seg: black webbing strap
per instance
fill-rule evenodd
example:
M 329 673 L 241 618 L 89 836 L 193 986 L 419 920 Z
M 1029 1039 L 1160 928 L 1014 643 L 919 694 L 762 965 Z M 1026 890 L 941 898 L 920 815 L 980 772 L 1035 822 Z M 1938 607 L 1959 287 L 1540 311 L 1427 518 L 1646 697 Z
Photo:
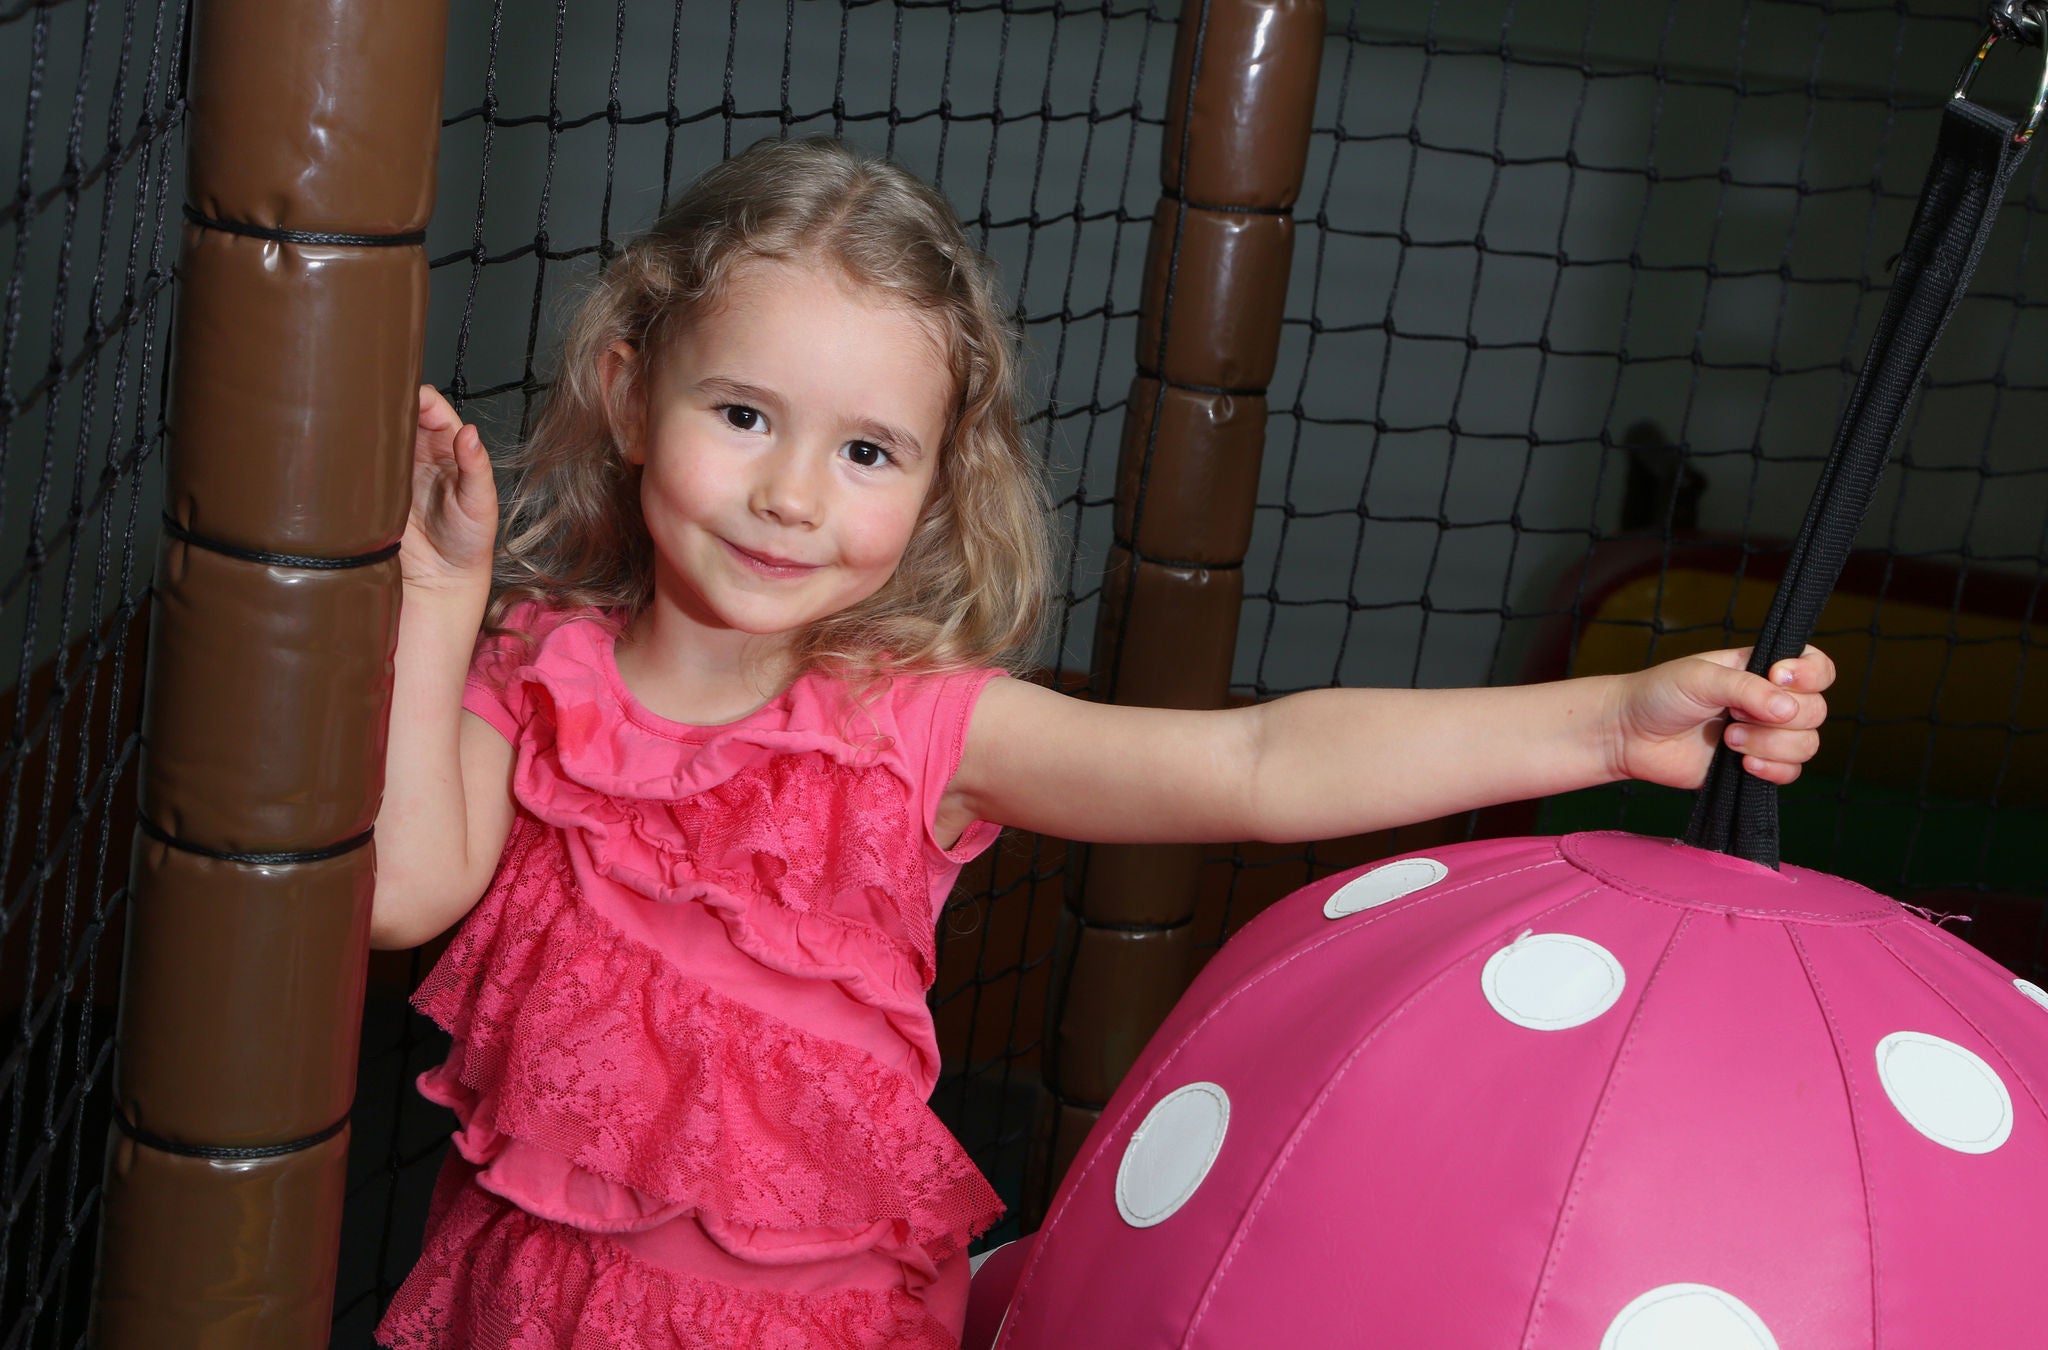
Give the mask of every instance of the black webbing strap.
M 2026 142 L 2015 140 L 2015 123 L 1959 97 L 1946 105 L 1934 156 L 1868 354 L 1747 669 L 1757 674 L 1804 649 L 1847 558 L 1910 401 L 1946 323 L 1965 292 Z M 1686 842 L 1776 867 L 1780 861 L 1776 786 L 1744 772 L 1741 756 L 1722 745 L 1697 796 Z

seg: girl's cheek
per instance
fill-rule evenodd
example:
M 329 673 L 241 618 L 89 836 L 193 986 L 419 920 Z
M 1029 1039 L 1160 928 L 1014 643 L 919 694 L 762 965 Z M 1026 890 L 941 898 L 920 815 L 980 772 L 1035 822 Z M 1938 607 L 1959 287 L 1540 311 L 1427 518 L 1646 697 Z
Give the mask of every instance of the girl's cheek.
M 891 513 L 860 531 L 854 546 L 863 565 L 893 565 L 906 550 L 919 521 L 920 511 L 904 510 Z
M 881 537 L 870 536 L 859 539 L 851 551 L 852 559 L 856 566 L 868 569 L 893 566 L 901 557 L 907 544 L 907 536 L 892 535 Z

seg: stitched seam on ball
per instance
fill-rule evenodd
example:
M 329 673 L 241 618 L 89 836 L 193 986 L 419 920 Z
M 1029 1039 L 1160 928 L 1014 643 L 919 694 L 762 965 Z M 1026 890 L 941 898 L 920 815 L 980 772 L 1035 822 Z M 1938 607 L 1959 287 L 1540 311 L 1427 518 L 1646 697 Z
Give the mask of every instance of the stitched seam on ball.
M 1241 995 L 1302 957 L 1329 943 L 1371 931 L 1371 925 L 1408 909 L 1397 903 L 1374 910 L 1298 950 L 1239 987 L 1200 1020 L 1182 1038 L 1138 1088 L 1131 1101 L 1110 1128 L 1111 1137 L 1120 1132 L 1139 1103 L 1197 1033 Z M 1041 1254 L 1048 1248 L 1047 1236 L 1060 1223 L 1069 1204 L 1100 1158 L 1100 1151 L 1083 1164 L 1080 1172 L 1073 1175 L 1073 1184 L 1042 1223 L 1039 1238 L 1009 1304 L 1012 1316 L 1023 1310 Z M 1553 848 L 1551 857 L 1505 872 L 1489 874 L 1441 891 L 1431 891 L 1431 901 L 1489 881 L 1549 867 L 1570 866 Z M 1557 909 L 1578 902 L 1595 892 L 1588 891 L 1560 904 Z
M 1628 1025 L 1601 1086 L 1600 1093 L 1568 1182 L 1564 1201 L 1546 1248 L 1542 1271 L 1536 1286 L 1521 1345 L 1526 1350 L 1534 1343 L 1561 1257 L 1564 1241 L 1574 1219 L 1594 1149 L 1614 1097 L 1615 1091 L 1631 1056 L 1651 994 L 1678 943 L 1695 919 L 1690 911 L 1679 918 L 1637 996 Z
M 1789 918 L 1810 921 L 1838 923 L 1845 926 L 1893 917 L 1899 913 L 1897 902 L 1865 886 L 1839 878 L 1842 883 L 1883 902 L 1879 908 L 1847 914 L 1783 909 L 1756 909 L 1688 898 L 1632 880 L 1573 855 L 1560 844 L 1560 856 L 1572 866 L 1601 880 L 1618 890 L 1695 909 L 1769 919 Z M 1787 877 L 1784 881 L 1799 885 L 1797 878 Z M 1617 835 L 1625 832 L 1606 831 L 1602 835 Z
M 1866 1155 L 1861 1104 L 1854 1077 L 1849 1068 L 1848 1049 L 1831 1005 L 1819 982 L 1806 945 L 1795 928 L 1787 927 L 1784 931 L 1797 955 L 1833 1043 L 1847 1103 L 1864 1199 L 1866 1232 L 1869 1240 L 1871 1301 L 1870 1318 L 1872 1350 L 1883 1350 L 1878 1304 L 1881 1268 L 1880 1241 L 1877 1228 L 1872 1176 Z

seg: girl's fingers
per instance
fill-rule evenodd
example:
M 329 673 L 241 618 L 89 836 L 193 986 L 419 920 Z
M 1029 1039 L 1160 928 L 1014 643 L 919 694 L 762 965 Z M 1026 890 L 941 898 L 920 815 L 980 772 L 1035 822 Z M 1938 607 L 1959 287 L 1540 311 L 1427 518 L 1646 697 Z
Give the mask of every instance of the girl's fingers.
M 474 516 L 495 515 L 497 504 L 496 485 L 489 456 L 475 427 L 465 423 L 457 434 L 454 445 L 458 475 L 458 492 L 466 509 Z
M 1778 661 L 1770 668 L 1769 676 L 1771 683 L 1802 693 L 1820 693 L 1831 687 L 1837 676 L 1836 664 L 1819 648 L 1808 645 L 1799 656 Z M 1745 670 L 1753 654 L 1752 646 L 1701 653 L 1699 658 L 1721 667 L 1736 670 Z
M 1799 692 L 1816 693 L 1824 691 L 1833 684 L 1837 673 L 1834 661 L 1818 648 L 1807 646 L 1799 657 L 1783 660 L 1771 666 L 1770 677 L 1774 683 Z
M 444 473 L 452 466 L 459 478 L 466 478 L 480 466 L 488 475 L 488 459 L 475 426 L 464 422 L 445 398 L 430 385 L 422 385 L 419 391 L 418 433 L 415 440 L 415 464 L 436 473 Z
M 1810 760 L 1819 748 L 1819 734 L 1814 730 L 1732 723 L 1725 728 L 1722 738 L 1727 745 L 1751 758 L 1795 765 Z
M 1780 786 L 1788 785 L 1800 776 L 1802 766 L 1764 759 L 1754 756 L 1746 756 L 1743 762 L 1745 773 Z
M 423 430 L 435 432 L 444 432 L 452 430 L 460 425 L 460 419 L 446 399 L 431 385 L 421 385 L 419 392 L 418 426 Z
M 1710 651 L 1697 654 L 1696 658 L 1724 668 L 1738 671 L 1745 670 L 1754 648 L 1744 647 Z
M 1827 717 L 1827 704 L 1821 692 L 1831 684 L 1836 672 L 1831 660 L 1811 646 L 1802 656 L 1777 663 L 1772 669 L 1773 680 L 1750 674 L 1745 668 L 1748 657 L 1746 648 L 1704 654 L 1704 667 L 1695 667 L 1695 696 L 1723 707 L 1738 721 L 1806 729 L 1820 727 Z M 1790 674 L 1790 683 L 1775 677 Z
M 1821 727 L 1827 719 L 1827 706 L 1825 698 L 1818 694 L 1788 694 L 1776 690 L 1778 697 L 1768 699 L 1763 705 L 1766 711 L 1758 712 L 1755 705 L 1739 706 L 1731 704 L 1729 710 L 1735 721 L 1805 730 Z M 1791 699 L 1792 712 L 1788 715 L 1781 713 L 1784 699 Z
M 1724 667 L 1718 661 L 1702 672 L 1706 677 L 1699 692 L 1705 696 L 1704 701 L 1724 707 L 1738 719 L 1761 723 L 1782 724 L 1794 721 L 1802 711 L 1800 697 L 1740 668 Z

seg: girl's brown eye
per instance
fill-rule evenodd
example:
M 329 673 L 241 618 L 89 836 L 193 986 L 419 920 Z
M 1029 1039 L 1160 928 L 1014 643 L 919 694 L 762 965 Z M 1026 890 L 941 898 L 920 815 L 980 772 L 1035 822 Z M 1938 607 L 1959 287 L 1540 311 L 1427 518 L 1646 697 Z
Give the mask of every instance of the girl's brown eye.
M 742 431 L 750 431 L 758 427 L 761 417 L 757 410 L 741 405 L 728 405 L 720 410 L 729 424 Z
M 874 467 L 888 460 L 887 452 L 872 443 L 862 442 L 853 442 L 848 447 L 847 454 L 860 467 Z

